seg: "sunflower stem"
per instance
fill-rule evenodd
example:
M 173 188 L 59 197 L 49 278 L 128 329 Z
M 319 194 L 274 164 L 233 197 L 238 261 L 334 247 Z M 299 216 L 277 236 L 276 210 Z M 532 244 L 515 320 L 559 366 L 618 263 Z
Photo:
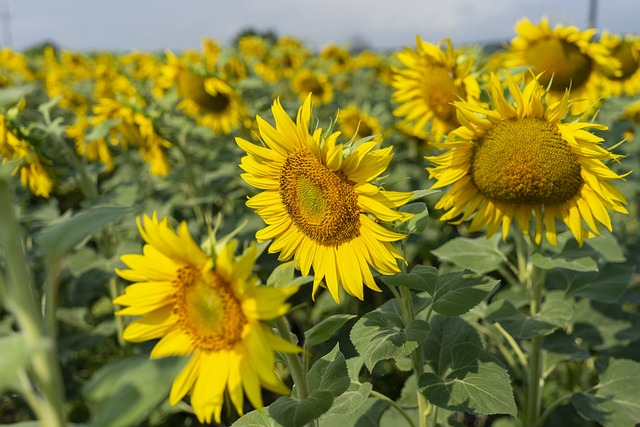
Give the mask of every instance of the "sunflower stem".
M 528 376 L 527 409 L 526 413 L 527 417 L 527 421 L 525 425 L 529 427 L 534 427 L 538 422 L 541 410 L 541 397 L 544 380 L 542 376 L 542 367 L 543 357 L 542 352 L 543 336 L 539 335 L 532 338 L 529 357 Z M 544 287 L 545 271 L 534 266 L 530 278 L 531 288 L 531 294 L 530 313 L 532 316 L 539 313 L 542 300 L 542 293 Z
M 65 422 L 62 375 L 57 361 L 55 340 L 46 334 L 44 322 L 36 301 L 34 286 L 28 270 L 21 233 L 21 228 L 13 209 L 10 168 L 0 168 L 0 206 L 4 207 L 0 212 L 0 246 L 4 248 L 4 257 L 7 275 L 6 288 L 6 306 L 14 315 L 27 348 L 31 350 L 30 359 L 31 371 L 35 378 L 34 382 L 43 394 L 39 408 L 34 408 L 34 413 L 39 414 L 41 425 L 45 427 L 63 427 Z
M 302 362 L 297 354 L 284 353 L 292 378 L 298 394 L 298 399 L 302 400 L 308 398 L 310 395 L 310 391 L 306 379 L 306 373 L 304 370 Z M 281 337 L 292 342 L 297 345 L 291 338 L 291 332 L 289 326 L 289 324 L 284 316 L 282 316 L 275 321 L 276 327 Z
M 386 403 L 400 413 L 400 414 L 407 422 L 410 427 L 416 427 L 414 422 L 401 406 L 391 399 L 383 394 L 373 390 L 370 393 L 370 395 Z

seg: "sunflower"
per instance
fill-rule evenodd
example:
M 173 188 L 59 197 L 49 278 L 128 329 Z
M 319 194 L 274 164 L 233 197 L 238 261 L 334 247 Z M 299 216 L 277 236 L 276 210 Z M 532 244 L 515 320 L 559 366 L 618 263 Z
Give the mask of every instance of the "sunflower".
M 412 215 L 390 209 L 402 205 L 412 198 L 412 193 L 386 191 L 370 182 L 384 172 L 392 158 L 391 147 L 380 149 L 375 141 L 356 143 L 349 147 L 345 157 L 345 147 L 336 143 L 339 132 L 322 134 L 322 128 L 309 133 L 309 123 L 311 111 L 311 93 L 298 111 L 296 123 L 291 120 L 277 99 L 271 107 L 276 124 L 275 128 L 258 116 L 257 120 L 262 141 L 267 146 L 258 146 L 238 137 L 235 142 L 249 155 L 242 158 L 240 167 L 246 172 L 242 176 L 247 183 L 263 191 L 248 200 L 247 205 L 256 210 L 268 226 L 255 234 L 259 242 L 273 239 L 268 252 L 280 252 L 279 260 L 294 258 L 297 268 L 306 276 L 313 266 L 314 280 L 312 295 L 314 296 L 323 280 L 335 301 L 339 303 L 339 284 L 349 294 L 363 300 L 363 283 L 372 290 L 380 291 L 370 271 L 369 265 L 382 274 L 391 275 L 399 272 L 397 260 L 404 260 L 391 243 L 405 236 L 381 226 L 380 221 L 407 221 Z
M 605 74 L 604 91 L 605 97 L 610 96 L 619 96 L 623 94 L 633 96 L 640 93 L 640 36 L 630 34 L 620 37 L 604 31 L 599 41 L 610 50 L 612 56 L 620 62 L 621 66 L 619 73 L 611 73 Z
M 156 95 L 160 92 L 158 88 L 166 89 L 177 86 L 178 95 L 181 99 L 177 107 L 191 117 L 195 118 L 197 123 L 210 128 L 217 133 L 227 134 L 240 125 L 245 113 L 245 109 L 239 94 L 228 84 L 217 76 L 195 70 L 196 66 L 189 65 L 199 58 L 181 59 L 168 52 L 166 65 L 162 67 L 161 74 L 157 81 Z
M 355 140 L 371 137 L 376 135 L 380 136 L 382 133 L 382 129 L 377 118 L 370 115 L 363 111 L 354 104 L 350 104 L 345 108 L 340 110 L 337 121 L 343 134 L 349 137 L 353 136 Z
M 4 114 L 0 114 L 0 159 L 3 164 L 14 161 L 16 165 L 11 173 L 15 174 L 19 173 L 22 186 L 28 187 L 33 194 L 42 197 L 48 198 L 53 188 L 53 180 L 43 165 L 43 161 L 32 145 L 17 136 L 12 129 L 7 126 Z
M 189 356 L 187 364 L 174 380 L 170 394 L 170 404 L 175 405 L 190 391 L 191 404 L 200 422 L 210 423 L 213 418 L 219 424 L 226 389 L 234 407 L 240 415 L 243 411 L 243 389 L 254 408 L 263 407 L 260 387 L 282 394 L 289 394 L 288 390 L 274 372 L 274 351 L 299 352 L 298 347 L 275 335 L 263 321 L 276 319 L 286 313 L 289 307 L 284 301 L 297 291 L 295 287 L 278 288 L 257 286 L 258 280 L 251 272 L 257 253 L 255 243 L 239 258 L 233 259 L 237 241 L 231 239 L 216 255 L 215 261 L 209 258 L 193 240 L 184 221 L 176 232 L 169 226 L 166 218 L 159 221 L 154 213 L 152 218 L 145 215 L 142 220 L 138 219 L 138 228 L 146 243 L 142 254 L 128 254 L 120 258 L 130 269 L 116 271 L 122 278 L 134 282 L 113 302 L 128 307 L 118 311 L 118 315 L 142 316 L 128 325 L 124 332 L 124 338 L 132 343 L 161 338 L 150 353 L 151 358 L 170 356 Z
M 416 40 L 416 49 L 406 48 L 397 54 L 397 58 L 405 67 L 392 67 L 394 76 L 392 85 L 395 89 L 393 96 L 394 102 L 399 105 L 394 112 L 395 116 L 402 117 L 404 122 L 415 130 L 411 133 L 420 134 L 430 125 L 434 137 L 438 139 L 460 125 L 452 102 L 460 100 L 471 102 L 476 101 L 480 95 L 480 87 L 472 72 L 473 58 L 454 50 L 448 38 L 435 45 L 424 41 L 418 36 Z
M 108 139 L 112 146 L 119 142 L 123 149 L 128 149 L 129 144 L 137 147 L 144 162 L 150 164 L 150 173 L 157 176 L 166 176 L 170 170 L 170 166 L 167 151 L 172 145 L 169 141 L 161 137 L 156 131 L 151 119 L 144 114 L 140 106 L 121 102 L 115 100 L 103 98 L 93 108 L 94 115 L 88 122 L 93 126 L 98 126 L 110 120 L 118 120 L 118 123 L 110 128 Z M 110 158 L 103 150 L 109 150 L 104 137 L 102 142 L 92 141 L 93 148 L 85 147 L 89 149 L 98 150 L 98 159 L 108 167 Z
M 566 27 L 559 25 L 552 29 L 549 24 L 547 18 L 543 17 L 539 25 L 534 24 L 525 18 L 517 23 L 515 29 L 518 34 L 511 42 L 509 49 L 509 57 L 504 64 L 505 68 L 518 67 L 530 67 L 534 74 L 525 71 L 521 74 L 527 78 L 535 74 L 541 84 L 550 88 L 547 97 L 549 102 L 559 101 L 564 97 L 566 90 L 570 89 L 574 100 L 571 113 L 575 114 L 577 110 L 584 111 L 596 105 L 602 96 L 603 73 L 616 73 L 620 62 L 611 56 L 609 50 L 603 44 L 592 41 L 596 29 L 590 29 L 582 31 L 573 26 Z
M 607 167 L 603 162 L 620 158 L 598 144 L 604 140 L 587 131 L 591 128 L 605 130 L 605 126 L 577 121 L 566 123 L 562 121 L 571 106 L 568 90 L 559 102 L 547 103 L 544 89 L 537 79 L 532 79 L 522 91 L 511 75 L 506 74 L 506 85 L 516 104 L 512 106 L 504 96 L 504 84 L 492 73 L 489 86 L 493 109 L 487 109 L 465 102 L 455 103 L 462 126 L 452 132 L 447 140 L 438 146 L 450 149 L 439 155 L 426 158 L 437 166 L 428 169 L 430 176 L 438 180 L 432 188 L 439 188 L 454 184 L 436 205 L 436 209 L 443 209 L 447 211 L 440 219 L 460 223 L 475 214 L 469 228 L 472 232 L 486 227 L 489 237 L 501 226 L 503 238 L 507 237 L 511 222 L 515 218 L 523 234 L 528 234 L 532 218 L 535 213 L 535 243 L 541 243 L 544 222 L 546 239 L 553 245 L 557 244 L 555 219 L 563 221 L 581 246 L 584 238 L 598 234 L 601 224 L 611 231 L 611 223 L 608 210 L 626 213 L 624 196 L 609 181 L 624 178 Z
M 291 83 L 294 91 L 302 101 L 306 98 L 307 94 L 312 93 L 313 102 L 317 104 L 327 104 L 333 100 L 334 95 L 333 86 L 329 80 L 329 76 L 325 74 L 312 71 L 308 69 L 301 69 L 293 76 Z

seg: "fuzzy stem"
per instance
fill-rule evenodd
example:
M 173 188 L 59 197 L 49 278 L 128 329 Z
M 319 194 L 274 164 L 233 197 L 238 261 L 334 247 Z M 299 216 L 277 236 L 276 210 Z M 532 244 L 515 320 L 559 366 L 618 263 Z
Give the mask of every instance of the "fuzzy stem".
M 306 379 L 306 374 L 304 371 L 302 363 L 298 355 L 296 354 L 284 353 L 292 378 L 298 394 L 298 399 L 302 400 L 308 398 L 310 394 L 310 391 Z M 291 332 L 286 318 L 283 316 L 278 319 L 274 322 L 279 333 L 282 338 L 291 341 L 290 336 Z

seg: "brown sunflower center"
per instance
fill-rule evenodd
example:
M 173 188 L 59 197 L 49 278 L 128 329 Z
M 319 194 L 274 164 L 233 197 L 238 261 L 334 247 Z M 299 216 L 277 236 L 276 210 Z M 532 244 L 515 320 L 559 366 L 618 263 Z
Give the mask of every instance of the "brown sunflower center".
M 200 350 L 212 352 L 231 349 L 242 340 L 242 333 L 247 321 L 239 301 L 233 292 L 230 285 L 215 273 L 210 272 L 203 275 L 200 271 L 195 268 L 187 266 L 180 269 L 177 278 L 178 290 L 174 296 L 174 309 L 179 319 L 179 325 L 192 339 L 195 344 Z
M 314 76 L 310 76 L 303 78 L 300 82 L 300 86 L 303 92 L 308 93 L 310 92 L 319 97 L 322 97 L 324 93 L 324 88 L 318 78 Z
M 205 78 L 187 70 L 183 70 L 178 75 L 178 88 L 179 94 L 193 101 L 200 107 L 210 113 L 222 113 L 228 110 L 231 100 L 227 93 L 217 92 L 214 96 L 205 90 Z
M 358 201 L 353 182 L 349 181 L 342 172 L 335 172 L 324 165 L 310 152 L 306 150 L 301 150 L 287 157 L 283 164 L 280 176 L 280 196 L 287 212 L 298 229 L 307 236 L 323 246 L 338 246 L 360 236 L 360 223 Z
M 591 58 L 581 52 L 579 48 L 575 45 L 566 41 L 555 38 L 548 38 L 537 42 L 529 48 L 526 54 L 527 63 L 532 66 L 536 73 L 545 72 L 539 79 L 539 82 L 546 87 L 552 79 L 551 90 L 556 91 L 564 92 L 566 88 L 570 87 L 574 90 L 583 86 L 590 76 L 592 69 L 592 62 Z
M 435 117 L 453 127 L 460 126 L 456 114 L 456 109 L 451 103 L 467 97 L 464 88 L 455 84 L 455 78 L 450 71 L 443 67 L 436 67 L 429 68 L 423 79 L 422 92 L 424 99 Z
M 637 71 L 640 66 L 640 52 L 634 51 L 632 43 L 627 42 L 622 42 L 612 51 L 612 56 L 620 61 L 621 65 L 621 75 L 609 77 L 614 80 L 626 80 Z
M 481 193 L 494 200 L 519 205 L 550 205 L 566 202 L 575 196 L 583 183 L 580 163 L 554 126 L 544 120 L 535 118 L 503 121 L 487 132 L 483 138 L 477 141 L 471 167 L 471 177 Z

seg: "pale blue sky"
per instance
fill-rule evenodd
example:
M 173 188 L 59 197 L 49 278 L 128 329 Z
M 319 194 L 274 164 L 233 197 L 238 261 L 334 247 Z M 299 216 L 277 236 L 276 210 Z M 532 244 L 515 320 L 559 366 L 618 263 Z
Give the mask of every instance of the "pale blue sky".
M 393 49 L 414 44 L 415 36 L 420 34 L 426 41 L 435 42 L 449 36 L 455 44 L 492 41 L 507 41 L 515 35 L 514 24 L 524 16 L 537 23 L 543 15 L 547 15 L 552 24 L 560 23 L 585 27 L 588 18 L 589 0 L 280 0 L 0 0 L 0 12 L 10 11 L 13 48 L 20 50 L 45 40 L 50 40 L 67 49 L 80 50 L 106 49 L 124 51 L 199 48 L 202 37 L 209 36 L 225 44 L 246 27 L 262 30 L 274 29 L 279 35 L 293 35 L 316 49 L 330 42 L 343 44 L 357 36 L 374 48 Z M 596 27 L 616 33 L 640 33 L 640 0 L 599 0 Z

